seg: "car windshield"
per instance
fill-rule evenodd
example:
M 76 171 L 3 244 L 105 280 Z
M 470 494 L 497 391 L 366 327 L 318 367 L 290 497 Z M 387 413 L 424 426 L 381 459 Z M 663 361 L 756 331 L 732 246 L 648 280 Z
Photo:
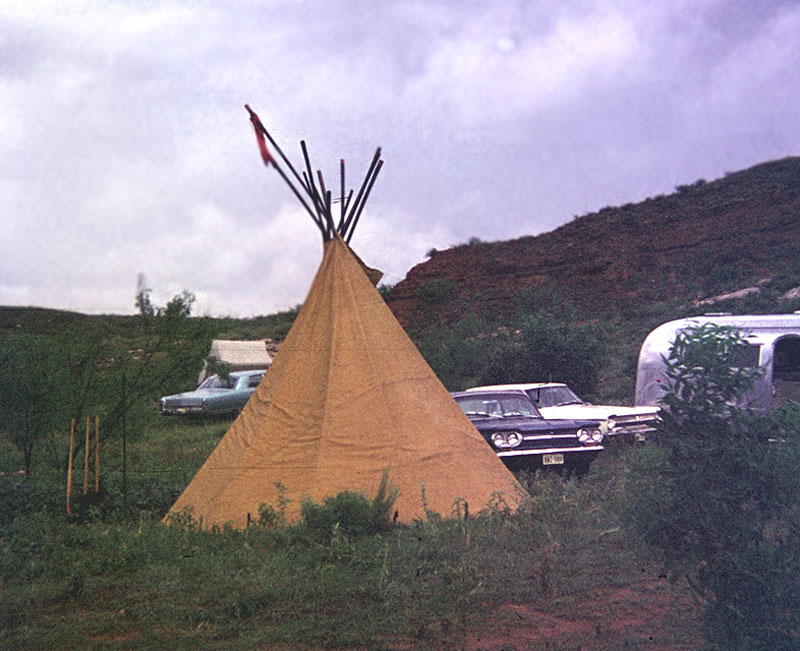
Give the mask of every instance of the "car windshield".
M 457 398 L 456 401 L 464 412 L 469 416 L 496 417 L 539 417 L 537 410 L 525 396 L 499 396 L 479 395 L 477 396 L 466 396 Z
M 204 380 L 199 386 L 198 389 L 231 389 L 235 387 L 236 383 L 236 378 L 229 376 L 228 378 L 224 379 L 216 375 L 212 375 Z
M 584 401 L 579 398 L 567 385 L 562 386 L 541 387 L 527 391 L 530 397 L 538 407 L 550 407 L 571 404 L 584 404 Z

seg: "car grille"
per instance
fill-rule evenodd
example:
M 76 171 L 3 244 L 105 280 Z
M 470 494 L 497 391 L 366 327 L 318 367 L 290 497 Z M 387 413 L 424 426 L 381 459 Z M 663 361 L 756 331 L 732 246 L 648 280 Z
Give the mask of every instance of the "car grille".
M 573 434 L 537 434 L 535 435 L 523 435 L 523 443 L 518 447 L 523 448 L 567 447 L 583 447 L 577 437 Z
M 654 432 L 659 419 L 655 415 L 649 414 L 630 414 L 632 415 L 614 416 L 613 419 L 617 425 L 608 433 L 609 435 L 632 434 L 642 434 Z
M 505 449 L 499 449 L 493 448 L 499 457 L 511 457 L 540 456 L 546 454 L 595 452 L 604 450 L 602 445 L 584 446 L 573 433 L 561 434 L 543 432 L 535 434 L 523 434 L 521 444 L 515 448 Z M 518 430 L 509 430 L 507 433 Z

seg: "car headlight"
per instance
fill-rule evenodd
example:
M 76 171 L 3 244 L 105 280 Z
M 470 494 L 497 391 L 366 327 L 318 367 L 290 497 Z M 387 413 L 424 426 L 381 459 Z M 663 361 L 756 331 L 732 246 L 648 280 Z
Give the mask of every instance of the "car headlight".
M 519 446 L 522 441 L 522 435 L 516 432 L 509 432 L 506 438 L 508 447 L 515 447 Z
M 516 447 L 522 442 L 522 436 L 517 432 L 498 432 L 491 435 L 492 442 L 496 448 L 504 449 Z
M 597 445 L 602 443 L 604 436 L 602 431 L 598 428 L 580 428 L 578 431 L 578 440 L 584 445 Z
M 617 426 L 617 424 L 614 418 L 613 417 L 608 419 L 607 419 L 606 423 L 608 431 L 610 431 L 614 430 Z

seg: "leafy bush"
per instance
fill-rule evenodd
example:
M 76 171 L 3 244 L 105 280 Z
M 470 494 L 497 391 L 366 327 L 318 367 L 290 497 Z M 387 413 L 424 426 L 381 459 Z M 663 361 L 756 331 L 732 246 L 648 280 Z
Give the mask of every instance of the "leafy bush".
M 469 314 L 451 326 L 441 325 L 429 329 L 415 340 L 418 349 L 445 386 L 452 390 L 459 390 L 480 384 L 489 384 L 554 380 L 566 382 L 581 395 L 590 397 L 595 393 L 606 346 L 596 325 L 581 322 L 578 312 L 552 287 L 524 289 L 518 293 L 515 302 L 518 312 L 505 326 Z
M 57 489 L 50 490 L 42 484 L 13 477 L 0 477 L 0 528 L 8 525 L 17 517 L 24 514 L 43 512 L 53 513 L 59 508 L 63 509 L 63 492 Z
M 308 499 L 301 505 L 301 516 L 300 527 L 314 539 L 327 544 L 338 531 L 352 537 L 374 534 L 386 529 L 391 521 L 393 507 L 397 497 L 397 490 L 389 486 L 388 473 L 384 473 L 376 495 L 371 502 L 363 494 L 350 491 L 343 491 L 332 497 L 326 498 L 321 506 Z
M 454 297 L 456 289 L 455 285 L 451 282 L 440 278 L 433 278 L 419 285 L 416 291 L 417 298 L 425 305 L 435 305 L 441 302 L 450 300 Z
M 452 390 L 460 390 L 479 383 L 481 370 L 486 364 L 496 342 L 494 338 L 485 336 L 485 332 L 492 329 L 487 323 L 473 316 L 467 316 L 450 327 L 442 326 L 430 330 L 415 341 L 417 348 L 445 386 Z
M 629 470 L 629 499 L 623 515 L 629 524 L 663 553 L 668 569 L 682 577 L 706 600 L 705 622 L 708 641 L 723 649 L 762 649 L 797 648 L 800 623 L 800 584 L 796 581 L 800 563 L 800 530 L 797 504 L 800 497 L 800 412 L 796 409 L 784 409 L 768 415 L 755 415 L 734 406 L 736 400 L 752 385 L 758 369 L 735 366 L 736 356 L 745 339 L 742 334 L 729 328 L 705 324 L 679 334 L 667 359 L 669 380 L 664 400 L 666 411 L 657 444 L 646 447 Z
M 593 327 L 577 325 L 555 315 L 547 310 L 541 310 L 533 314 L 523 317 L 509 335 L 497 341 L 480 373 L 480 383 L 488 384 L 554 380 L 566 382 L 580 395 L 591 395 L 595 390 L 602 361 L 602 348 Z

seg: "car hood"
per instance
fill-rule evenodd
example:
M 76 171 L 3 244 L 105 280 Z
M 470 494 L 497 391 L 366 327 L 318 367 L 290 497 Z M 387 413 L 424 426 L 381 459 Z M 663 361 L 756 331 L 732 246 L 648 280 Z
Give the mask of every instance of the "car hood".
M 200 402 L 206 398 L 232 392 L 232 389 L 201 389 L 193 391 L 170 395 L 160 399 L 167 402 L 183 401 Z
M 634 407 L 587 404 L 571 404 L 551 407 L 540 407 L 539 410 L 545 418 L 560 419 L 590 419 L 605 420 L 613 416 L 657 416 L 660 410 L 656 407 Z
M 537 418 L 513 417 L 471 417 L 471 421 L 480 432 L 506 431 L 511 429 L 523 432 L 557 432 L 567 431 L 573 433 L 582 427 L 596 427 L 600 424 L 595 420 L 559 419 L 555 421 Z

